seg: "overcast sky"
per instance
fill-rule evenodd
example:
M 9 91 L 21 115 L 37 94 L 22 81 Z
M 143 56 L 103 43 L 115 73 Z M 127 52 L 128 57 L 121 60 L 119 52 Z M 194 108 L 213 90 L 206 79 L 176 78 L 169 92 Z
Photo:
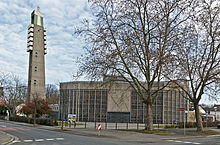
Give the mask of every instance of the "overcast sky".
M 58 84 L 59 82 L 70 81 L 72 80 L 72 74 L 76 72 L 77 69 L 74 60 L 83 53 L 83 43 L 79 39 L 72 36 L 75 27 L 80 25 L 81 21 L 85 18 L 90 18 L 91 16 L 88 5 L 87 0 L 0 0 L 0 71 L 11 73 L 18 75 L 27 83 L 28 73 L 28 62 L 29 54 L 26 50 L 27 42 L 27 28 L 30 23 L 30 18 L 31 12 L 39 6 L 41 11 L 44 16 L 44 25 L 47 29 L 47 43 L 48 53 L 45 57 L 46 63 L 46 84 Z M 206 103 L 209 100 L 203 99 L 201 103 Z
M 49 83 L 56 84 L 61 81 L 68 81 L 72 80 L 72 75 L 77 69 L 74 60 L 79 55 L 83 54 L 83 49 L 82 51 L 83 43 L 79 39 L 72 36 L 75 27 L 80 25 L 80 22 L 85 18 L 89 18 L 90 14 L 88 5 L 87 0 L 0 0 L 0 70 L 5 72 L 14 73 L 18 75 L 26 81 L 28 77 L 28 62 L 29 54 L 26 50 L 27 42 L 27 28 L 30 23 L 31 19 L 30 18 L 31 12 L 39 6 L 41 12 L 44 16 L 44 26 L 47 30 L 47 43 L 48 53 L 45 57 L 46 63 L 46 83 L 49 84 Z

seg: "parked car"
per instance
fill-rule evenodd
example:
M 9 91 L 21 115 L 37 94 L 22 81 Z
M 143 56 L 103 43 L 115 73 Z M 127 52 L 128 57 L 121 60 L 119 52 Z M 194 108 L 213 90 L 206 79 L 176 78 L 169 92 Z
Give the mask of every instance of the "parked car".
M 217 128 L 220 129 L 220 124 L 217 124 Z

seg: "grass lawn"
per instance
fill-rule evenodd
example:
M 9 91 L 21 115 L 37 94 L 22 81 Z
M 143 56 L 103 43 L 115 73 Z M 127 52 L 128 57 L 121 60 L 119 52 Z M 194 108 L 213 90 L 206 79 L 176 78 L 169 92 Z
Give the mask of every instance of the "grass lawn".
M 171 125 L 173 124 L 167 125 L 161 124 L 160 123 L 159 128 L 177 128 L 177 125 Z M 154 124 L 153 126 L 154 128 L 158 128 L 158 125 Z
M 154 131 L 143 130 L 129 129 L 127 130 L 125 129 L 120 131 L 131 131 L 141 133 L 151 134 L 160 135 L 169 136 L 167 135 L 176 136 L 184 136 L 180 134 L 183 134 L 183 130 L 178 131 L 179 133 L 172 132 L 171 130 L 165 130 L 167 129 L 161 130 L 152 130 Z M 185 132 L 189 133 L 194 136 L 195 135 L 219 135 L 220 133 L 220 132 L 218 132 L 210 130 L 206 130 L 202 132 L 199 132 L 195 130 L 188 130 Z
M 151 134 L 162 135 L 166 135 L 164 136 L 169 135 L 175 135 L 175 134 L 169 131 L 163 130 L 154 130 L 150 131 L 146 130 L 142 130 L 130 129 L 126 130 L 128 129 L 124 130 L 120 130 L 123 131 L 131 131 L 141 133 Z
M 220 133 L 220 132 L 218 132 L 211 130 L 206 130 L 199 132 L 195 130 L 189 130 L 191 131 L 186 131 L 192 133 L 192 134 L 205 135 L 219 135 Z

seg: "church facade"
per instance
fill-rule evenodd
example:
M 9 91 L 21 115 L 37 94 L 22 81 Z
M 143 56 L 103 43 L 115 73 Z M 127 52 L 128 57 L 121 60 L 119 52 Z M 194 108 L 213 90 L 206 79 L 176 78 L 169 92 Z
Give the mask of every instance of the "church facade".
M 124 122 L 145 123 L 147 118 L 146 109 L 146 104 L 143 103 L 143 99 L 132 89 L 128 83 L 118 81 L 110 83 L 103 81 L 98 82 L 78 81 L 73 82 L 60 83 L 59 117 L 61 119 L 63 114 L 65 119 L 67 119 L 68 114 L 75 114 L 77 121 L 100 122 Z M 154 123 L 167 124 L 172 124 L 180 122 L 183 122 L 184 112 L 179 108 L 185 108 L 185 110 L 189 110 L 189 102 L 185 93 L 176 87 L 172 87 L 168 85 L 168 86 L 159 91 L 159 95 L 153 105 L 153 119 Z M 165 82 L 161 82 L 161 86 L 165 85 Z

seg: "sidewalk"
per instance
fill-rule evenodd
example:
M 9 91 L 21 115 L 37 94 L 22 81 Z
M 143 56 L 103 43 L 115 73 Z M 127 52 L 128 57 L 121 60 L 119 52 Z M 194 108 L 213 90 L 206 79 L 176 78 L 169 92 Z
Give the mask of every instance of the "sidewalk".
M 2 145 L 12 142 L 14 139 L 14 137 L 4 132 L 0 131 L 0 144 Z

